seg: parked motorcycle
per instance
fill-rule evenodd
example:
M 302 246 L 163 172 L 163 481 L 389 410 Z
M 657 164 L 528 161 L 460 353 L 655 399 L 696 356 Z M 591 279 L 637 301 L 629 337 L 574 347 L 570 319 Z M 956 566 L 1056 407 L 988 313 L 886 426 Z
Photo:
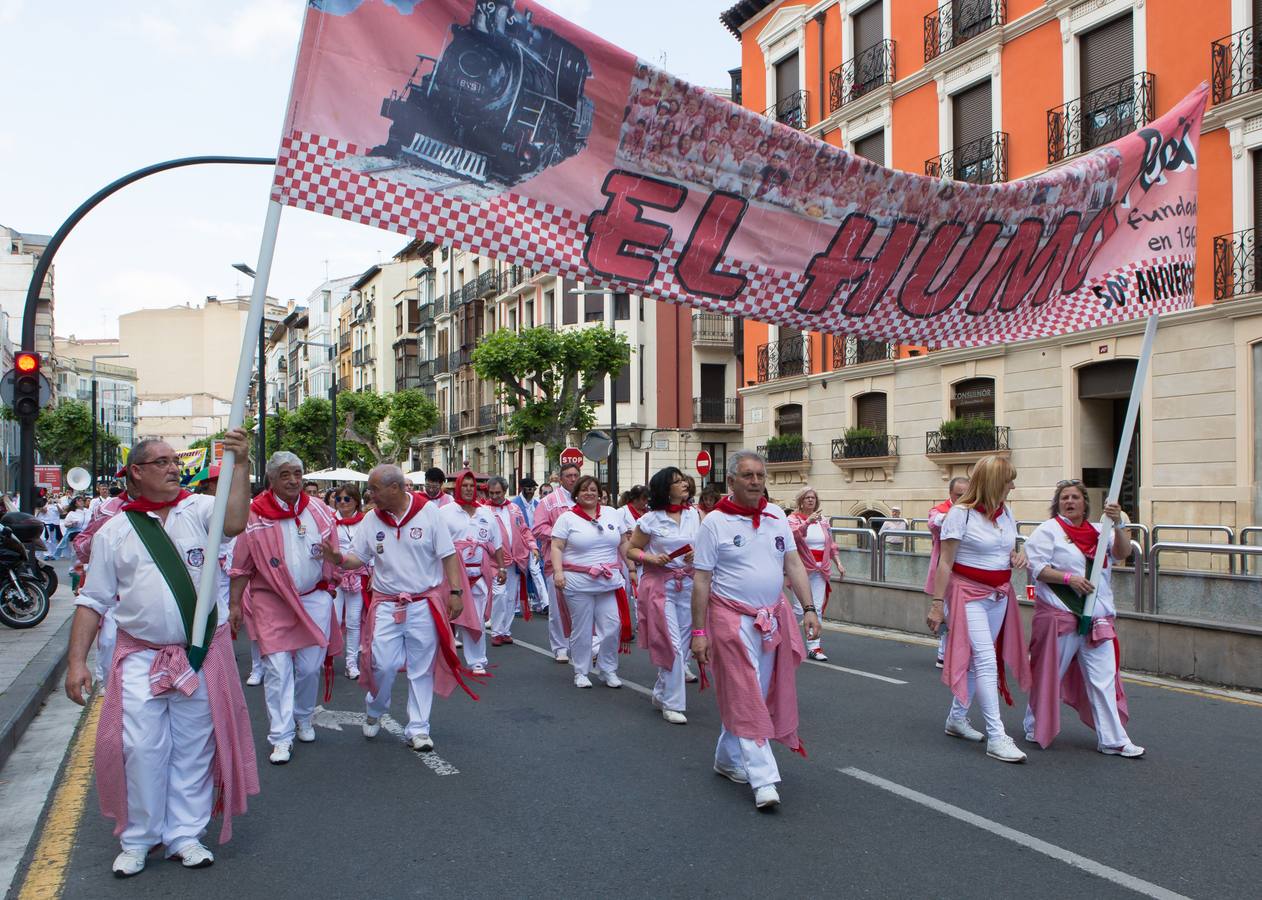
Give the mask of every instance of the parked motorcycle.
M 35 554 L 38 549 L 43 549 L 43 524 L 33 516 L 18 512 L 12 512 L 0 517 L 0 623 L 16 629 L 33 628 L 46 618 L 50 609 L 47 570 L 52 566 L 42 566 Z M 52 573 L 54 591 L 56 574 Z

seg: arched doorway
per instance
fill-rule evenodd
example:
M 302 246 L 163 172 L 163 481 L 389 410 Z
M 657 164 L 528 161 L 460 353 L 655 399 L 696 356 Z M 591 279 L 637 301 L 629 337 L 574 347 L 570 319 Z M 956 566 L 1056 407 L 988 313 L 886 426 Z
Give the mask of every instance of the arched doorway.
M 1081 463 L 1080 477 L 1087 489 L 1092 502 L 1093 518 L 1097 518 L 1110 483 L 1137 364 L 1135 360 L 1114 360 L 1087 365 L 1077 370 L 1077 391 L 1079 402 L 1078 452 Z M 1137 420 L 1118 502 L 1131 521 L 1138 520 L 1140 424 Z

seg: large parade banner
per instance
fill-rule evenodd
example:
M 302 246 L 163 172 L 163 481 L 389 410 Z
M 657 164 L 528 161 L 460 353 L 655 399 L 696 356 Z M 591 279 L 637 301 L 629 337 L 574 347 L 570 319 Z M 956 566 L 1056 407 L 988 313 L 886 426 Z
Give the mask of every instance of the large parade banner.
M 798 328 L 930 346 L 967 346 L 1042 337 L 1191 306 L 1196 234 L 1198 141 L 1209 88 L 1203 85 L 1158 119 L 1044 174 L 1012 183 L 972 184 L 886 169 L 662 72 L 528 0 L 310 0 L 273 190 L 276 200 L 607 287 Z M 985 155 L 957 163 L 958 175 L 990 181 L 997 160 Z M 1137 114 L 1120 106 L 1111 115 Z

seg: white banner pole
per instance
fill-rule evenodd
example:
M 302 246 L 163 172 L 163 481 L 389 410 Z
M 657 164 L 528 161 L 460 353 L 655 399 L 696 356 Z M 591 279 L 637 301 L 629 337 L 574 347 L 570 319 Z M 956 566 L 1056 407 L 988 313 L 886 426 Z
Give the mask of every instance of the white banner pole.
M 1147 319 L 1140 358 L 1137 365 L 1114 467 L 1110 487 L 1104 502 L 1117 502 L 1126 465 L 1128 461 L 1135 427 L 1152 354 L 1159 316 L 1153 315 Z M 1107 550 L 1113 538 L 1113 521 L 1102 513 L 1100 520 L 1100 531 L 1094 562 L 1091 566 L 1089 576 L 1093 590 L 1084 600 L 1083 624 L 1088 628 L 1095 609 L 1096 593 L 1102 574 Z

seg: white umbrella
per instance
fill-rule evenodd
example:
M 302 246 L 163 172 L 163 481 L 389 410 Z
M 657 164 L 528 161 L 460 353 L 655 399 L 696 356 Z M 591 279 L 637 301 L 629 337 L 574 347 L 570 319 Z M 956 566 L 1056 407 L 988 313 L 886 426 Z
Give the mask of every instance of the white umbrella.
M 368 476 L 359 472 L 346 468 L 339 468 L 335 469 L 328 469 L 304 474 L 306 480 L 342 483 L 347 482 L 364 482 L 368 481 Z

